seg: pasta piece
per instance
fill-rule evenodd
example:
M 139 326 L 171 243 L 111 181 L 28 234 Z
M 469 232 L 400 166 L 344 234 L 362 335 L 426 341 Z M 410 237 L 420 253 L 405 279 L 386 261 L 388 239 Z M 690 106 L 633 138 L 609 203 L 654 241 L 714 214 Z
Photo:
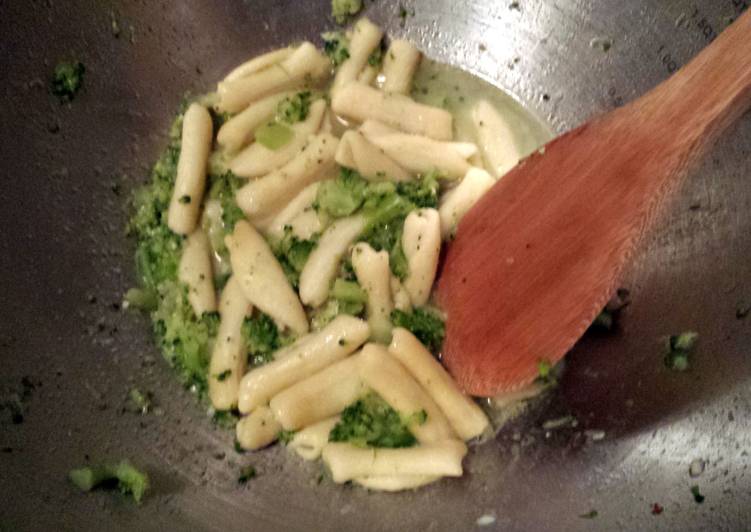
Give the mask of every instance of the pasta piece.
M 230 276 L 222 292 L 219 304 L 220 322 L 219 328 L 213 349 L 209 367 L 208 392 L 212 405 L 217 410 L 228 410 L 233 408 L 237 405 L 239 384 L 246 370 L 247 354 L 241 330 L 244 319 L 252 312 L 252 306 L 245 296 L 239 282 L 235 276 Z
M 408 448 L 393 449 L 379 448 L 360 448 L 347 443 L 329 443 L 323 448 L 322 456 L 325 463 L 331 472 L 334 482 L 341 483 L 357 478 L 415 475 L 426 476 L 447 476 L 458 477 L 462 475 L 462 460 L 467 451 L 466 444 L 457 440 L 445 440 Z
M 521 154 L 516 146 L 512 130 L 510 126 L 497 110 L 488 101 L 482 100 L 475 104 L 472 110 L 472 119 L 476 129 L 479 146 L 486 164 L 490 171 L 498 179 L 518 164 Z
M 391 476 L 376 476 L 353 478 L 353 482 L 373 491 L 379 491 L 394 492 L 415 489 L 439 480 L 442 477 L 435 475 L 393 475 Z
M 196 316 L 200 317 L 204 312 L 212 312 L 216 310 L 216 296 L 213 281 L 213 276 L 211 260 L 211 251 L 209 241 L 204 231 L 199 228 L 189 235 L 184 243 L 178 270 L 178 279 L 188 287 L 188 299 Z
M 332 95 L 349 83 L 356 80 L 361 72 L 366 66 L 370 55 L 379 45 L 383 35 L 383 31 L 363 16 L 353 27 L 349 47 L 349 56 L 338 68 L 331 90 Z
M 292 46 L 271 51 L 251 59 L 234 68 L 223 80 L 223 82 L 230 82 L 242 78 L 285 60 L 296 50 Z
M 439 209 L 439 214 L 441 222 L 441 232 L 444 239 L 449 238 L 462 218 L 469 210 L 493 185 L 495 181 L 484 169 L 472 167 L 457 186 L 443 195 Z
M 476 151 L 476 146 L 470 143 L 458 142 L 441 142 L 423 136 L 401 133 L 380 123 L 368 120 L 359 129 L 371 143 L 384 151 L 386 155 L 408 171 L 413 173 L 424 174 L 434 170 L 440 171 L 446 178 L 453 179 L 464 176 L 470 167 L 468 160 Z
M 270 408 L 285 430 L 295 430 L 312 424 L 341 412 L 363 394 L 365 390 L 359 373 L 359 356 L 355 355 L 337 362 L 317 373 L 289 387 L 272 398 L 270 402 Z
M 516 391 L 502 393 L 491 398 L 491 404 L 492 408 L 499 410 L 507 409 L 515 404 L 532 398 L 542 393 L 546 388 L 545 384 L 538 382 L 534 382 L 523 388 Z
M 253 141 L 255 130 L 275 114 L 280 102 L 295 93 L 290 91 L 270 95 L 261 99 L 247 107 L 247 108 L 224 123 L 217 133 L 217 143 L 227 154 L 234 154 L 247 144 Z
M 361 355 L 361 375 L 364 383 L 375 391 L 393 408 L 398 412 L 406 416 L 411 416 L 422 411 L 426 413 L 427 417 L 423 423 L 414 422 L 410 424 L 409 429 L 420 443 L 427 443 L 440 441 L 455 437 L 453 432 L 445 416 L 438 406 L 413 378 L 410 374 L 388 351 L 385 347 L 375 344 L 367 344 L 363 349 Z M 357 476 L 369 476 L 365 474 Z
M 284 235 L 285 227 L 290 226 L 294 235 L 304 240 L 310 238 L 314 232 L 320 231 L 321 225 L 317 215 L 313 209 L 312 206 L 316 199 L 319 183 L 313 183 L 305 188 L 298 194 L 277 214 L 267 223 L 261 222 L 257 225 L 264 228 L 270 236 L 281 239 Z M 314 228 L 309 223 L 302 228 L 298 228 L 294 221 L 299 217 L 307 213 L 312 213 L 315 217 L 316 224 Z
M 219 99 L 217 106 L 220 111 L 235 113 L 240 111 L 251 103 L 276 92 L 293 89 L 311 81 L 315 82 L 330 74 L 330 61 L 318 51 L 314 45 L 308 42 L 304 42 L 288 57 L 279 63 L 273 65 L 249 75 L 226 82 L 219 82 L 217 91 Z
M 436 140 L 447 141 L 452 139 L 453 133 L 452 127 L 453 121 L 452 115 L 446 110 L 421 104 L 402 94 L 387 94 L 373 87 L 356 82 L 351 82 L 341 88 L 332 95 L 332 109 L 338 114 L 355 121 L 377 120 L 404 132 L 428 137 Z
M 389 266 L 389 252 L 384 250 L 377 253 L 368 243 L 362 242 L 354 245 L 351 256 L 351 262 L 359 283 L 367 295 L 367 317 L 371 332 L 371 339 L 376 342 L 387 343 L 391 341 L 391 333 L 392 325 L 390 316 L 394 307 L 391 297 L 391 272 Z
M 252 181 L 245 185 L 237 192 L 236 199 L 238 205 L 251 220 L 261 220 L 269 217 L 277 212 L 309 184 L 322 180 L 330 175 L 335 171 L 336 166 L 334 159 L 339 139 L 327 133 L 317 135 L 311 136 L 301 152 L 285 165 L 265 176 Z
M 420 209 L 410 213 L 405 220 L 402 238 L 402 249 L 407 260 L 409 273 L 404 281 L 404 286 L 410 296 L 410 301 L 416 306 L 424 305 L 429 299 L 437 269 L 441 245 L 441 229 L 439 213 L 434 209 Z
M 396 277 L 392 276 L 390 281 L 392 298 L 394 302 L 394 307 L 400 311 L 411 312 L 412 306 L 409 294 L 404 287 L 400 280 Z
M 212 120 L 206 108 L 193 102 L 185 113 L 183 119 L 181 147 L 174 188 L 168 212 L 168 226 L 173 232 L 183 235 L 190 234 L 196 226 L 205 189 L 207 164 L 212 142 Z
M 482 434 L 489 424 L 488 418 L 476 403 L 470 398 L 462 393 L 455 382 L 442 366 L 412 333 L 403 328 L 395 328 L 393 332 L 393 338 L 388 350 L 398 361 L 402 363 L 438 405 L 447 418 L 455 432 L 464 440 L 469 440 Z
M 248 450 L 256 450 L 267 446 L 275 441 L 278 437 L 281 426 L 276 420 L 268 407 L 264 406 L 260 406 L 248 415 L 240 419 L 236 426 L 236 437 L 237 441 L 242 448 Z
M 392 40 L 388 50 L 384 57 L 383 70 L 384 81 L 382 86 L 382 90 L 389 93 L 409 94 L 411 90 L 413 77 L 416 70 L 420 62 L 421 54 L 412 44 L 405 40 L 401 39 Z
M 318 131 L 327 105 L 324 100 L 320 99 L 311 103 L 307 118 L 303 121 L 296 123 L 290 127 L 293 132 L 293 137 L 287 144 L 277 149 L 271 149 L 257 142 L 251 144 L 236 156 L 230 163 L 230 169 L 239 177 L 256 177 L 272 171 L 286 164 L 300 152 L 310 136 Z
M 226 237 L 226 244 L 229 251 L 233 271 L 238 280 L 247 299 L 256 307 L 296 333 L 301 334 L 308 331 L 308 323 L 306 315 L 299 300 L 267 242 L 248 222 L 241 220 L 236 223 L 233 233 Z
M 368 64 L 360 73 L 357 78 L 357 81 L 365 85 L 373 85 L 377 78 L 378 74 L 378 68 L 372 65 Z
M 300 275 L 299 290 L 300 298 L 304 304 L 315 307 L 319 306 L 326 301 L 340 262 L 349 247 L 362 232 L 365 226 L 364 218 L 360 215 L 356 215 L 337 220 L 323 233 L 316 247 L 310 254 Z
M 271 398 L 283 390 L 342 359 L 359 348 L 369 337 L 368 323 L 348 315 L 340 315 L 319 331 L 302 337 L 290 346 L 276 353 L 273 361 L 252 370 L 243 377 L 240 387 L 238 406 L 240 412 L 245 413 L 268 403 Z
M 405 181 L 411 178 L 410 174 L 385 154 L 385 152 L 368 141 L 361 132 L 354 130 L 348 130 L 342 136 L 334 159 L 339 165 L 357 170 L 362 176 L 371 181 L 381 181 L 385 179 L 396 181 Z
M 340 416 L 334 416 L 334 417 L 320 421 L 301 430 L 295 433 L 287 447 L 293 450 L 304 459 L 310 461 L 318 459 L 321 455 L 323 449 L 328 443 L 329 435 L 334 426 L 339 422 Z
M 212 268 L 215 278 L 229 276 L 231 269 L 228 258 L 223 252 L 225 246 L 224 239 L 226 232 L 225 226 L 222 218 L 223 210 L 220 201 L 216 199 L 210 199 L 205 202 L 202 218 L 201 225 L 207 236 L 211 247 L 211 256 Z

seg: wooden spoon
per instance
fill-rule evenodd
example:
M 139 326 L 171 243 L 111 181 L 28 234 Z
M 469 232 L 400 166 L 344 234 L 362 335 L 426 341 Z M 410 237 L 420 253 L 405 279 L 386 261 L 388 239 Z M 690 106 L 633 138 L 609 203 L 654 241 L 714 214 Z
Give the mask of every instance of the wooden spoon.
M 587 329 L 614 291 L 622 269 L 664 201 L 674 191 L 689 167 L 705 153 L 717 136 L 751 105 L 751 12 L 747 12 L 682 70 L 638 100 L 597 118 L 549 143 L 501 179 L 461 221 L 454 242 L 449 246 L 438 284 L 438 301 L 447 313 L 443 360 L 460 385 L 472 395 L 489 396 L 521 388 L 537 378 L 540 361 L 557 362 Z

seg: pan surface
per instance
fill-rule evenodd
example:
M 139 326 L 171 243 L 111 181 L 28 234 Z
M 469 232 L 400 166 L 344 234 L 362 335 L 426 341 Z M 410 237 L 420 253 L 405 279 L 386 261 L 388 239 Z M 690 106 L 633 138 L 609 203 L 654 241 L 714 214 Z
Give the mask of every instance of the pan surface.
M 259 52 L 300 39 L 316 40 L 319 32 L 332 26 L 328 1 L 68 1 L 0 2 L 0 103 L 0 158 L 3 178 L 0 249 L 0 530 L 178 529 L 223 530 L 467 530 L 484 523 L 497 530 L 747 530 L 751 508 L 751 317 L 743 314 L 751 304 L 751 125 L 748 115 L 723 138 L 702 167 L 692 174 L 657 230 L 643 246 L 623 281 L 632 298 L 614 334 L 586 336 L 569 356 L 565 378 L 552 398 L 505 427 L 495 440 L 474 449 L 466 460 L 468 474 L 409 494 L 375 494 L 318 480 L 320 469 L 293 459 L 279 446 L 258 454 L 236 454 L 231 432 L 215 426 L 188 390 L 182 389 L 152 343 L 146 318 L 120 310 L 122 295 L 134 282 L 132 243 L 124 237 L 129 191 L 147 178 L 149 166 L 166 143 L 166 129 L 184 91 L 206 92 L 230 67 Z M 691 58 L 748 5 L 747 0 L 685 0 L 605 2 L 591 0 L 451 1 L 401 2 L 382 0 L 368 4 L 367 14 L 392 35 L 409 37 L 431 58 L 461 66 L 507 90 L 558 132 L 642 94 Z M 66 480 L 67 471 L 84 463 L 127 458 L 151 473 L 153 489 L 140 507 L 118 494 L 77 492 Z M 78 58 L 87 68 L 83 90 L 70 105 L 60 105 L 48 91 L 49 77 L 57 61 Z M 689 371 L 677 374 L 664 368 L 660 337 L 696 329 L 701 337 Z M 129 411 L 127 397 L 132 387 L 154 394 L 155 410 L 145 416 Z M 241 466 L 254 464 L 259 476 L 243 487 L 236 482 Z M 568 414 L 576 417 L 576 426 L 545 430 L 544 423 Z M 690 491 L 695 484 L 706 499 L 699 505 Z M 653 515 L 655 502 L 665 510 Z

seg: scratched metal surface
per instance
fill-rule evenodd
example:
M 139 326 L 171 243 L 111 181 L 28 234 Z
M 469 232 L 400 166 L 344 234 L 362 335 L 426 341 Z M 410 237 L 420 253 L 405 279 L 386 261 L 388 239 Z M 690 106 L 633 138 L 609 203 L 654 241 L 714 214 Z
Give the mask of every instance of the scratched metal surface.
M 216 530 L 467 530 L 483 515 L 495 517 L 491 530 L 746 530 L 751 506 L 751 479 L 747 470 L 751 445 L 751 317 L 736 319 L 736 305 L 751 302 L 751 121 L 747 116 L 721 142 L 676 198 L 662 225 L 645 244 L 623 282 L 633 295 L 616 334 L 585 337 L 569 356 L 568 371 L 556 396 L 501 431 L 496 440 L 474 449 L 466 460 L 468 475 L 412 493 L 388 496 L 317 481 L 319 467 L 302 464 L 277 447 L 256 455 L 236 455 L 230 433 L 213 426 L 193 397 L 179 386 L 151 344 L 146 320 L 118 310 L 121 294 L 133 284 L 132 247 L 123 235 L 128 191 L 143 179 L 165 140 L 164 132 L 183 90 L 205 91 L 226 69 L 253 54 L 295 39 L 312 38 L 329 25 L 326 2 L 113 1 L 0 2 L 1 157 L 3 181 L 0 249 L 0 530 L 181 529 Z M 384 0 L 369 5 L 368 14 L 394 34 L 407 36 L 434 58 L 462 66 L 507 89 L 560 132 L 640 94 L 681 66 L 746 6 L 747 0 L 588 1 L 564 0 L 402 2 L 415 15 L 400 19 L 398 2 Z M 98 492 L 83 496 L 66 483 L 66 471 L 84 462 L 127 457 L 152 473 L 153 491 L 139 508 L 121 496 Z M 47 78 L 58 59 L 80 57 L 87 67 L 85 88 L 71 106 L 61 106 L 47 93 Z M 690 328 L 701 332 L 700 345 L 689 373 L 673 374 L 662 367 L 659 337 Z M 143 416 L 123 411 L 128 391 L 135 386 L 154 394 L 158 412 Z M 545 432 L 541 423 L 565 413 L 576 415 L 578 427 Z M 240 466 L 253 463 L 260 475 L 244 488 L 236 482 Z M 702 475 L 691 479 L 688 466 L 697 459 L 706 463 Z M 689 488 L 696 483 L 707 500 L 695 504 Z M 10 403 L 21 406 L 22 423 L 13 413 Z M 653 502 L 665 508 L 661 515 L 650 514 Z M 593 520 L 578 517 L 594 509 L 599 513 Z

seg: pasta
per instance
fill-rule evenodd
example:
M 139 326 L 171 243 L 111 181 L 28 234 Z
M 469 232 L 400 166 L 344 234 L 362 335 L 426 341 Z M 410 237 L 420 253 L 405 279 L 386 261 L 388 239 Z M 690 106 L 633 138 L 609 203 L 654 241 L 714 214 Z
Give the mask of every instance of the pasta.
M 320 458 L 323 448 L 327 445 L 330 432 L 340 419 L 338 415 L 334 417 L 320 421 L 296 432 L 287 447 L 292 449 L 305 460 L 315 460 Z
M 355 169 L 364 177 L 372 181 L 380 181 L 386 179 L 397 181 L 406 181 L 411 179 L 410 174 L 389 157 L 380 149 L 368 141 L 360 131 L 348 130 L 341 137 L 335 157 L 335 161 L 341 166 Z
M 350 316 L 340 315 L 320 331 L 302 337 L 290 346 L 275 354 L 275 359 L 266 365 L 253 369 L 244 376 L 240 385 L 238 407 L 241 413 L 247 413 L 260 406 L 266 405 L 273 396 L 292 385 L 312 375 L 333 363 L 344 358 L 359 348 L 369 337 L 369 329 L 366 323 Z
M 237 175 L 241 177 L 254 177 L 266 174 L 286 164 L 300 151 L 307 141 L 310 135 L 318 132 L 326 107 L 326 103 L 320 99 L 312 103 L 306 119 L 291 126 L 293 137 L 286 145 L 281 148 L 273 150 L 257 142 L 253 143 L 236 156 L 230 163 L 230 169 Z
M 363 69 L 367 65 L 368 59 L 372 52 L 379 46 L 383 33 L 381 29 L 376 26 L 366 18 L 361 18 L 355 25 L 352 31 L 352 35 L 349 48 L 349 58 L 344 61 L 340 66 L 335 77 L 331 90 L 334 95 L 340 89 L 349 83 L 356 80 Z
M 303 85 L 307 79 L 312 81 L 321 79 L 329 74 L 329 62 L 310 42 L 304 42 L 290 56 L 278 63 L 269 66 L 246 76 L 219 83 L 217 89 L 219 100 L 217 106 L 220 111 L 235 113 L 240 111 L 251 103 L 275 92 L 292 89 Z
M 200 316 L 206 312 L 212 312 L 216 310 L 216 297 L 213 282 L 213 274 L 210 253 L 210 245 L 207 237 L 203 230 L 199 229 L 189 235 L 185 241 L 179 267 L 178 276 L 179 280 L 188 286 L 188 299 L 196 315 Z
M 291 90 L 270 95 L 252 104 L 222 125 L 217 134 L 217 142 L 227 154 L 234 154 L 254 139 L 255 130 L 274 114 L 280 102 L 294 94 Z
M 413 422 L 409 428 L 420 443 L 434 442 L 453 438 L 454 434 L 445 417 L 439 408 L 407 371 L 384 347 L 376 344 L 367 344 L 363 349 L 361 355 L 361 376 L 366 385 L 375 391 L 394 409 L 407 415 L 413 415 L 423 411 L 428 415 L 423 423 Z
M 330 134 L 323 133 L 309 137 L 307 143 L 295 157 L 282 167 L 265 176 L 250 182 L 238 191 L 236 199 L 238 205 L 251 220 L 262 220 L 277 212 L 307 186 L 328 176 L 335 168 L 334 157 L 338 143 L 338 139 Z
M 315 307 L 324 303 L 327 297 L 339 263 L 349 247 L 356 238 L 364 229 L 365 221 L 360 215 L 337 220 L 322 235 L 316 248 L 310 255 L 300 276 L 300 297 L 303 303 Z
M 402 239 L 402 247 L 409 266 L 409 273 L 404 282 L 404 286 L 410 297 L 411 303 L 418 306 L 427 303 L 436 273 L 439 259 L 441 242 L 440 220 L 438 212 L 434 209 L 420 209 L 409 214 L 405 221 Z
M 387 94 L 377 89 L 361 83 L 354 81 L 343 86 L 334 93 L 332 100 L 332 109 L 337 113 L 349 119 L 361 122 L 368 120 L 377 120 L 406 133 L 423 136 L 440 141 L 446 141 L 452 138 L 453 117 L 449 112 L 439 108 L 427 106 L 416 102 L 407 96 L 399 94 Z
M 462 461 L 467 451 L 466 445 L 457 440 L 444 440 L 403 449 L 374 449 L 360 448 L 344 443 L 330 443 L 323 448 L 322 457 L 331 472 L 334 481 L 340 483 L 357 478 L 398 476 L 462 476 Z
M 445 193 L 442 199 L 439 211 L 441 223 L 441 232 L 444 239 L 449 238 L 461 219 L 478 200 L 492 187 L 495 182 L 488 172 L 480 168 L 472 167 L 467 172 L 461 182 L 453 189 Z
M 317 373 L 295 384 L 273 397 L 270 402 L 270 407 L 276 418 L 285 430 L 295 430 L 312 424 L 339 413 L 364 393 L 364 386 L 360 377 L 359 356 L 354 355 L 340 361 Z
M 453 429 L 464 441 L 479 436 L 487 428 L 489 423 L 487 418 L 480 408 L 468 397 L 461 392 L 455 382 L 441 365 L 410 332 L 402 328 L 396 328 L 393 332 L 393 338 L 388 350 L 410 373 L 422 386 L 439 406 L 448 419 Z
M 371 339 L 378 342 L 386 343 L 390 341 L 392 328 L 390 314 L 394 307 L 391 298 L 391 274 L 389 266 L 389 256 L 387 251 L 375 252 L 371 246 L 365 243 L 358 243 L 353 248 L 351 258 L 352 265 L 359 282 L 367 294 L 367 317 L 371 332 Z
M 521 155 L 516 147 L 510 126 L 501 116 L 490 103 L 482 99 L 473 107 L 472 116 L 477 132 L 478 141 L 484 160 L 495 177 L 499 178 L 518 164 Z
M 476 146 L 470 143 L 448 142 L 437 141 L 423 136 L 401 133 L 377 122 L 369 120 L 362 125 L 360 130 L 371 143 L 375 145 L 398 164 L 410 172 L 424 174 L 434 170 L 441 172 L 446 178 L 455 179 L 464 176 L 470 167 L 468 160 L 476 151 Z
M 212 353 L 209 368 L 209 397 L 214 408 L 218 410 L 227 410 L 235 407 L 237 403 L 239 385 L 246 368 L 247 355 L 244 350 L 245 346 L 241 333 L 241 327 L 244 320 L 252 312 L 252 306 L 245 296 L 237 277 L 231 276 L 228 280 L 222 292 L 219 304 L 220 322 L 219 329 Z
M 363 17 L 347 32 L 325 34 L 325 55 L 308 41 L 253 57 L 229 72 L 214 92 L 197 98 L 183 114 L 179 139 L 171 129 L 169 148 L 154 167 L 152 184 L 137 194 L 129 230 L 138 238 L 137 257 L 144 290 L 136 295 L 149 310 L 163 350 L 191 388 L 211 402 L 211 412 L 235 419 L 237 443 L 246 450 L 259 450 L 280 439 L 304 460 L 322 460 L 338 483 L 350 481 L 368 490 L 395 491 L 414 489 L 447 476 L 460 476 L 468 442 L 490 432 L 487 415 L 473 399 L 463 393 L 437 358 L 445 330 L 440 312 L 431 309 L 442 241 L 450 239 L 462 217 L 501 176 L 541 139 L 524 138 L 535 126 L 504 97 L 426 58 L 408 41 L 394 38 L 384 53 L 381 29 Z M 521 410 L 522 401 L 544 388 L 535 384 L 519 392 L 492 398 L 489 403 L 508 418 Z
M 257 307 L 298 334 L 308 332 L 308 321 L 300 302 L 268 244 L 258 232 L 246 221 L 239 221 L 235 226 L 234 232 L 226 238 L 233 271 L 237 277 L 246 298 Z
M 168 213 L 168 227 L 177 234 L 186 235 L 192 232 L 198 220 L 205 187 L 207 163 L 212 141 L 212 122 L 208 111 L 201 105 L 194 103 L 189 106 L 183 118 L 181 149 L 176 178 Z
M 421 59 L 421 54 L 412 44 L 405 40 L 401 39 L 394 39 L 391 43 L 387 52 L 384 57 L 383 68 L 384 82 L 383 80 L 382 90 L 389 93 L 409 94 L 412 83 L 412 79 Z
M 274 417 L 269 408 L 264 406 L 256 409 L 249 415 L 239 420 L 236 426 L 236 438 L 238 443 L 243 449 L 252 450 L 263 448 L 276 441 L 281 427 Z

